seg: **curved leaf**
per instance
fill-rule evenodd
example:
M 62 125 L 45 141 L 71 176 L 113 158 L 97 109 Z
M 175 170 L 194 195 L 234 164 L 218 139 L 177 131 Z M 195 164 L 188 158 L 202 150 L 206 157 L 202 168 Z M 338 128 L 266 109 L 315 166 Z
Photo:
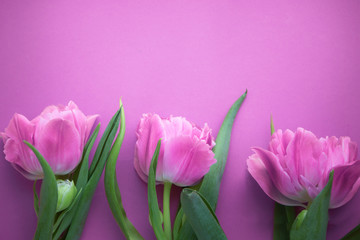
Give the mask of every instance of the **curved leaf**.
M 78 169 L 78 174 L 76 178 L 76 187 L 79 189 L 83 188 L 86 184 L 88 180 L 89 164 L 89 156 L 91 151 L 99 132 L 100 127 L 100 123 L 99 123 L 88 140 L 85 146 L 83 151 L 83 155 L 80 168 L 79 166 Z
M 166 237 L 162 227 L 162 223 L 161 218 L 159 214 L 159 208 L 156 190 L 156 171 L 158 158 L 161 145 L 161 140 L 159 140 L 150 165 L 148 180 L 148 194 L 149 214 L 150 220 L 155 234 L 157 239 L 160 240 L 166 240 Z
M 121 196 L 117 181 L 116 174 L 116 165 L 119 153 L 121 148 L 125 133 L 125 118 L 124 111 L 121 101 L 120 106 L 122 110 L 120 117 L 120 129 L 117 137 L 113 145 L 108 158 L 105 169 L 104 184 L 108 203 L 115 219 L 124 234 L 127 239 L 131 239 L 135 240 L 139 239 L 143 239 L 142 237 L 127 217 L 125 210 L 122 203 Z
M 52 235 L 54 220 L 56 212 L 57 201 L 58 195 L 57 185 L 55 176 L 51 168 L 47 162 L 44 158 L 33 145 L 26 141 L 24 141 L 26 145 L 28 145 L 34 153 L 38 159 L 40 163 L 43 170 L 44 176 L 41 187 L 40 194 L 40 198 L 41 202 L 40 203 L 38 220 L 37 227 L 34 239 L 46 240 L 51 239 Z
M 188 188 L 184 188 L 181 194 L 181 202 L 182 208 L 184 212 L 187 217 L 187 220 L 190 224 L 196 235 L 199 240 L 225 240 L 227 239 L 219 223 L 217 218 L 210 205 L 203 196 L 196 191 Z

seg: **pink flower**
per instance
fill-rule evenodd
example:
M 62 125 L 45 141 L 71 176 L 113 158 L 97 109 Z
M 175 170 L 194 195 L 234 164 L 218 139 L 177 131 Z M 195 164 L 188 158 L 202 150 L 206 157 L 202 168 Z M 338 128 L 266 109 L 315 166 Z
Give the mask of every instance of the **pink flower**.
M 161 118 L 156 114 L 144 114 L 139 124 L 136 134 L 138 139 L 136 143 L 134 165 L 137 172 L 142 179 L 146 182 L 152 157 L 159 139 L 163 139 L 159 155 L 157 169 L 156 180 L 159 182 L 170 182 L 179 186 L 190 186 L 196 184 L 209 170 L 211 165 L 215 163 L 214 154 L 211 150 L 215 143 L 211 134 L 211 130 L 206 123 L 202 130 L 182 117 L 177 117 Z
M 47 161 L 56 175 L 64 175 L 70 173 L 78 164 L 81 159 L 82 153 L 84 146 L 96 119 L 98 115 L 86 116 L 80 111 L 75 103 L 70 101 L 67 106 L 47 106 L 42 113 L 30 122 L 25 116 L 15 113 L 4 133 L 0 133 L 5 145 L 4 146 L 5 159 L 11 163 L 17 170 L 30 180 L 41 179 L 43 175 L 42 169 L 36 157 L 29 147 L 22 142 L 26 140 L 37 148 Z
M 295 133 L 289 130 L 283 132 L 279 130 L 272 135 L 269 151 L 261 148 L 254 148 L 254 153 L 247 161 L 248 169 L 250 173 L 269 197 L 283 205 L 296 206 L 305 206 L 306 203 L 310 202 L 317 196 L 327 183 L 330 171 L 334 169 L 334 176 L 330 204 L 330 208 L 337 208 L 349 202 L 358 190 L 360 185 L 360 161 L 357 160 L 357 147 L 356 143 L 352 142 L 349 137 L 328 137 L 318 139 L 312 132 L 299 128 Z

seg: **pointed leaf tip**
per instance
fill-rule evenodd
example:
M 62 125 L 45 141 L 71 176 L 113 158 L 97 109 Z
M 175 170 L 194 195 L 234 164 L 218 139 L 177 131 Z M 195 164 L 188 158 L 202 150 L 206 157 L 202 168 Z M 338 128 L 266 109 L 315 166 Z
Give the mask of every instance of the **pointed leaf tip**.
M 275 131 L 275 130 L 273 122 L 273 117 L 271 113 L 270 118 L 270 122 L 271 136 Z

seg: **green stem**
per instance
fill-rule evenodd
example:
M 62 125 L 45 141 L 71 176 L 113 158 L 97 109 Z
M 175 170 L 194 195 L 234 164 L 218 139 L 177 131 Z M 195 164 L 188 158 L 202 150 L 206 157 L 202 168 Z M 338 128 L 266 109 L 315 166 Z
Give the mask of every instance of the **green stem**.
M 172 184 L 169 182 L 164 182 L 163 202 L 163 209 L 164 227 L 164 231 L 167 239 L 170 240 L 172 239 L 171 223 L 170 212 L 170 193 Z

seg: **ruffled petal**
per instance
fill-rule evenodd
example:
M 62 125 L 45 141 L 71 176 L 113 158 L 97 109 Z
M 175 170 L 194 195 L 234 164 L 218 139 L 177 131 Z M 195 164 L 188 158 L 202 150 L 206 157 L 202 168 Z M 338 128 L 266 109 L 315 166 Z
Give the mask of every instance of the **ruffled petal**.
M 215 145 L 215 142 L 213 137 L 211 133 L 212 131 L 209 127 L 207 123 L 206 122 L 204 126 L 201 130 L 201 132 L 200 139 L 205 141 L 210 147 L 211 150 Z
M 278 190 L 285 196 L 289 198 L 293 199 L 299 202 L 303 202 L 306 201 L 301 194 L 302 188 L 295 188 L 293 180 L 288 174 L 282 167 L 279 160 L 272 152 L 259 148 L 253 148 L 253 151 L 256 153 L 263 163 L 272 181 L 275 185 Z
M 322 163 L 319 160 L 323 152 L 322 145 L 313 133 L 305 130 L 301 128 L 298 128 L 293 139 L 289 144 L 286 151 L 287 155 L 285 160 L 291 176 L 295 184 L 303 185 L 302 181 L 300 177 L 302 175 L 303 176 L 314 185 L 318 185 L 322 178 L 321 170 L 318 165 Z
M 165 134 L 164 138 L 167 139 L 175 138 L 179 136 L 191 136 L 193 133 L 193 125 L 183 117 L 176 117 L 170 116 L 170 117 L 166 119 L 162 119 L 163 127 Z M 199 133 L 201 132 L 198 129 Z
M 285 149 L 282 143 L 282 131 L 283 130 L 279 129 L 272 134 L 270 143 L 269 144 L 269 150 L 275 154 L 276 155 L 285 155 Z
M 349 137 L 340 137 L 339 139 L 335 137 L 330 137 L 326 139 L 327 144 L 329 160 L 330 160 L 333 167 L 341 165 L 345 165 L 350 163 L 356 160 L 357 154 L 357 147 L 356 143 L 351 142 L 351 141 Z
M 256 154 L 254 154 L 249 157 L 247 161 L 248 171 L 267 195 L 275 201 L 281 204 L 289 206 L 305 206 L 299 202 L 289 198 L 282 194 L 277 188 L 271 178 L 263 162 L 260 157 Z
M 216 162 L 214 158 L 214 153 L 210 150 L 210 146 L 203 140 L 199 140 L 197 136 L 192 137 L 190 136 L 180 136 L 166 141 L 164 152 L 163 167 L 163 180 L 171 182 L 178 186 L 190 186 L 196 184 L 209 170 L 212 164 Z
M 49 105 L 51 106 L 48 106 L 43 110 L 39 116 L 46 119 L 50 120 L 52 119 L 54 115 L 58 115 L 59 114 L 61 110 L 65 110 L 65 107 L 62 105 L 57 106 L 53 105 Z
M 341 206 L 345 204 L 352 199 L 358 190 L 360 186 L 360 161 L 356 161 L 349 165 L 343 166 L 339 166 L 334 168 L 334 174 L 333 185 L 331 195 L 330 208 L 336 208 Z
M 26 141 L 32 142 L 32 138 L 34 133 L 35 127 L 26 117 L 20 114 L 15 113 L 13 117 L 10 121 L 8 126 L 5 130 L 5 135 L 6 133 L 7 138 L 11 138 L 15 139 L 19 141 L 28 140 Z
M 41 171 L 41 167 L 36 158 L 28 146 L 23 143 L 24 139 L 32 144 L 34 144 L 33 140 L 34 136 L 35 127 L 25 116 L 18 114 L 14 114 L 14 115 L 5 131 L 6 132 L 2 135 L 7 137 L 4 147 L 5 159 L 10 162 L 19 166 L 26 171 L 34 175 L 38 175 Z

